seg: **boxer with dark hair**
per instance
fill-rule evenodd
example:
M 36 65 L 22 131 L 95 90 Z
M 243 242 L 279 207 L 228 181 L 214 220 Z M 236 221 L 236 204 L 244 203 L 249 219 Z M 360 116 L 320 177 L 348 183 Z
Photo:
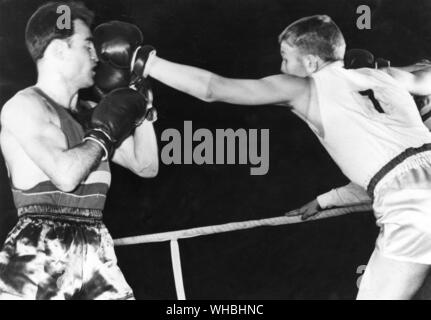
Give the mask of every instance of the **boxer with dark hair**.
M 282 61 L 280 74 L 258 79 L 230 79 L 202 69 L 170 62 L 155 55 L 148 58 L 144 73 L 176 89 L 208 102 L 218 101 L 241 105 L 284 105 L 305 121 L 346 176 L 374 199 L 373 207 L 381 232 L 377 240 L 375 249 L 364 273 L 357 299 L 410 299 L 422 284 L 431 264 L 431 178 L 431 134 L 423 123 L 410 93 L 417 94 L 431 94 L 431 77 L 424 74 L 407 75 L 389 71 L 365 68 L 355 70 L 343 68 L 343 59 L 346 45 L 342 33 L 330 17 L 323 15 L 301 18 L 288 26 L 279 37 Z
M 0 254 L 0 299 L 133 299 L 133 292 L 118 267 L 111 236 L 102 221 L 102 213 L 111 179 L 108 159 L 127 168 L 141 177 L 154 177 L 158 171 L 158 155 L 157 144 L 152 123 L 145 120 L 150 105 L 144 95 L 119 83 L 106 92 L 98 105 L 91 104 L 94 109 L 85 129 L 70 115 L 78 108 L 78 89 L 92 86 L 98 60 L 90 31 L 92 13 L 81 4 L 68 3 L 48 3 L 42 6 L 31 16 L 26 29 L 26 41 L 29 51 L 36 63 L 38 75 L 36 84 L 19 92 L 6 103 L 1 112 L 0 144 L 8 170 L 15 204 L 18 214 L 18 223 L 10 233 Z M 58 5 L 68 5 L 71 10 L 73 28 L 68 31 L 56 30 Z
M 55 39 L 62 39 L 66 40 L 73 36 L 75 32 L 75 25 L 71 23 L 70 28 L 58 28 L 57 23 L 59 16 L 57 12 L 57 8 L 62 5 L 66 5 L 70 10 L 70 21 L 80 20 L 89 26 L 93 23 L 94 17 L 93 12 L 89 10 L 80 2 L 70 2 L 56 3 L 50 2 L 43 7 L 47 9 L 37 11 L 37 14 L 34 14 L 27 24 L 25 34 L 25 40 L 28 51 L 34 62 L 36 62 L 43 57 L 43 55 L 48 45 Z

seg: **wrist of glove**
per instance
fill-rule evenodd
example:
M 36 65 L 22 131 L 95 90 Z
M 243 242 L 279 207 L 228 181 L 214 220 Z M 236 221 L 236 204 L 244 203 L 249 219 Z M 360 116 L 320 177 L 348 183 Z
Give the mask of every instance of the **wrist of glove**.
M 158 117 L 158 113 L 156 108 L 155 107 L 151 107 L 151 108 L 147 110 L 147 115 L 146 113 L 145 120 L 146 120 L 153 123 L 157 121 Z
M 390 67 L 391 65 L 390 60 L 389 60 L 382 58 L 377 58 L 375 61 L 375 68 L 377 69 L 381 68 Z
M 131 66 L 130 66 L 132 73 L 132 78 L 131 85 L 135 85 L 139 86 L 139 83 L 134 83 L 140 79 L 148 77 L 151 64 L 153 59 L 156 54 L 156 50 L 153 46 L 149 45 L 145 45 L 137 48 L 135 52 L 131 61 Z
M 96 143 L 100 146 L 102 147 L 104 154 L 102 157 L 102 161 L 104 161 L 111 158 L 113 154 L 114 150 L 114 143 L 111 137 L 103 129 L 99 128 L 93 128 L 86 132 L 83 141 L 92 141 Z
M 141 78 L 142 81 L 137 85 L 134 86 L 135 90 L 136 90 L 145 98 L 146 104 L 146 113 L 144 117 L 145 118 L 141 120 L 139 124 L 143 122 L 143 120 L 146 120 L 150 122 L 154 122 L 157 121 L 157 110 L 153 105 L 153 92 L 151 86 L 150 79 L 146 78 Z

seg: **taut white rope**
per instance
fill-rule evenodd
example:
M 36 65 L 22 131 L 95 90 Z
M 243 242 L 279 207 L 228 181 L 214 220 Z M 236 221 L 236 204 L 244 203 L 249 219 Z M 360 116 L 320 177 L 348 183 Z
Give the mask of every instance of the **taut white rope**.
M 212 234 L 248 229 L 263 226 L 272 226 L 292 224 L 327 218 L 343 215 L 348 213 L 369 211 L 373 209 L 370 202 L 356 205 L 336 208 L 324 210 L 304 221 L 298 216 L 285 216 L 256 220 L 251 220 L 196 228 L 138 236 L 122 238 L 114 240 L 114 244 L 119 246 L 148 243 L 155 242 L 170 241 L 171 257 L 176 291 L 178 300 L 186 300 L 182 272 L 178 239 L 195 237 Z
M 185 291 L 183 281 L 182 270 L 181 265 L 180 254 L 178 242 L 176 239 L 170 241 L 171 256 L 174 276 L 175 286 L 178 300 L 186 300 Z
M 264 226 L 272 226 L 293 224 L 316 220 L 339 216 L 349 213 L 369 211 L 372 210 L 371 203 L 362 203 L 362 204 L 323 210 L 316 215 L 311 217 L 305 221 L 301 220 L 301 216 L 282 216 L 278 217 L 229 223 L 181 230 L 144 235 L 121 238 L 114 240 L 115 246 L 120 246 L 156 242 L 160 242 L 186 238 L 196 237 L 206 235 L 241 230 L 254 228 Z

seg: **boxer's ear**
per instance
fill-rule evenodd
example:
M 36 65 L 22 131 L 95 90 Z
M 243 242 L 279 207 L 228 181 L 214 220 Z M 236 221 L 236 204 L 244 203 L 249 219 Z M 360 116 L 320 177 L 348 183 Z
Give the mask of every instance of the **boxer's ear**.
M 67 58 L 67 55 L 66 50 L 70 48 L 68 42 L 62 39 L 53 39 L 46 49 L 45 55 L 46 54 L 47 54 L 51 55 L 57 59 L 59 60 L 63 60 Z
M 320 63 L 321 59 L 317 56 L 316 55 L 308 54 L 303 57 L 303 64 L 307 74 L 309 75 L 319 70 Z

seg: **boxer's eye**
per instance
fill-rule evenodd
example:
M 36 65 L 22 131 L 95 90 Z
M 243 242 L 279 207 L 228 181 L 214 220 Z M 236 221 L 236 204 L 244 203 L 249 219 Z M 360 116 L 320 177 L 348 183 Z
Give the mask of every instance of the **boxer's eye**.
M 87 51 L 88 50 L 91 54 L 93 49 L 93 45 L 92 43 L 87 41 L 85 45 Z

